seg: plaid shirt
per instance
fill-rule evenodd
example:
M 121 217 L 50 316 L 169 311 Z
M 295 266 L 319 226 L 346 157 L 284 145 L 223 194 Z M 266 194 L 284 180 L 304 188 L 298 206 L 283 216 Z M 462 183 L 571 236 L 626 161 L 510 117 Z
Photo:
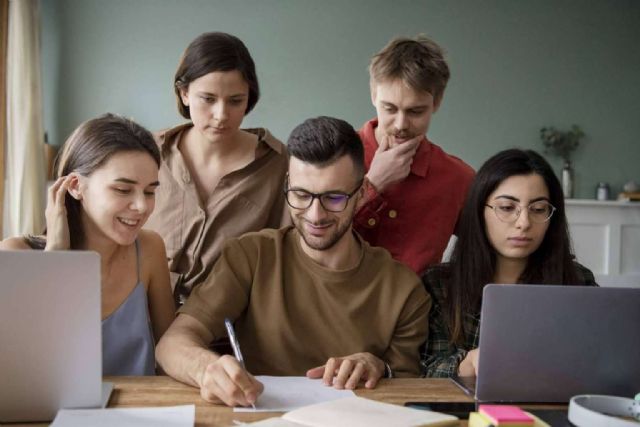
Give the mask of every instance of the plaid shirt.
M 421 354 L 421 361 L 422 375 L 428 377 L 450 377 L 457 374 L 458 367 L 469 351 L 479 347 L 480 312 L 462 314 L 465 333 L 463 346 L 457 346 L 449 341 L 449 333 L 443 311 L 442 305 L 446 296 L 446 278 L 449 274 L 449 264 L 441 264 L 428 269 L 422 278 L 425 288 L 432 298 L 432 306 L 429 317 L 429 331 L 428 340 Z M 575 263 L 579 279 L 578 283 L 587 286 L 598 286 L 591 271 L 580 264 Z

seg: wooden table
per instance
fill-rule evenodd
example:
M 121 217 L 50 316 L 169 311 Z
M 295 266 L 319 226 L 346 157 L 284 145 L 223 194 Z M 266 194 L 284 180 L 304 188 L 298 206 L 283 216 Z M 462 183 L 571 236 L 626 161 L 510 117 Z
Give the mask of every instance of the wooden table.
M 262 412 L 258 413 L 235 413 L 229 407 L 207 403 L 200 398 L 198 389 L 185 385 L 165 376 L 155 377 L 127 377 L 105 378 L 106 381 L 114 381 L 115 387 L 108 407 L 120 407 L 169 406 L 173 405 L 196 404 L 196 426 L 232 426 L 234 420 L 245 422 L 250 422 L 281 415 L 281 413 Z M 394 379 L 388 380 L 382 379 L 374 390 L 356 389 L 356 395 L 389 403 L 402 404 L 409 401 L 473 401 L 448 379 Z
M 188 404 L 196 404 L 196 427 L 213 426 L 232 426 L 235 419 L 244 423 L 281 415 L 281 413 L 235 413 L 229 407 L 207 403 L 200 398 L 198 389 L 185 385 L 165 376 L 154 377 L 106 377 L 104 381 L 110 381 L 114 383 L 114 389 L 109 404 L 109 408 L 116 408 L 162 406 L 170 406 Z M 374 390 L 359 389 L 355 391 L 358 396 L 395 404 L 402 404 L 409 401 L 449 401 L 470 402 L 474 401 L 447 379 L 382 379 Z M 28 424 L 33 427 L 39 424 Z

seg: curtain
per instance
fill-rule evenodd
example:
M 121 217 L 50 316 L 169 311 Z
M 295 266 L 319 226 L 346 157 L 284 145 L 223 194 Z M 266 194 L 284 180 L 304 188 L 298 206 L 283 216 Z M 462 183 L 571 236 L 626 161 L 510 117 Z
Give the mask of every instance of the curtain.
M 6 90 L 7 40 L 8 26 L 8 6 L 9 0 L 0 0 L 0 238 L 3 238 L 4 210 L 4 201 L 5 193 L 4 189 L 5 185 L 5 158 L 6 136 L 6 103 L 7 105 Z
M 45 175 L 43 146 L 44 140 L 42 109 L 40 51 L 40 23 L 38 5 L 38 0 L 9 0 L 9 15 L 7 57 L 7 126 L 6 171 L 8 211 L 6 228 L 8 235 L 12 236 L 30 233 L 41 234 L 44 228 Z

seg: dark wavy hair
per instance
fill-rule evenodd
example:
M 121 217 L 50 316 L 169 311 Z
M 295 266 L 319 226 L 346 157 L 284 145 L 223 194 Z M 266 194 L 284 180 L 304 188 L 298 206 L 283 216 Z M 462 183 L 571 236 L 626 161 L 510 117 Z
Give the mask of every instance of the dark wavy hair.
M 210 32 L 202 34 L 192 41 L 186 49 L 183 54 L 174 77 L 174 89 L 179 113 L 186 119 L 190 119 L 190 112 L 189 107 L 183 104 L 180 94 L 180 90 L 186 89 L 191 82 L 209 73 L 219 71 L 223 72 L 236 70 L 240 72 L 249 87 L 248 103 L 245 112 L 246 116 L 255 106 L 260 96 L 260 91 L 254 62 L 245 44 L 235 36 L 221 32 Z
M 550 203 L 556 208 L 542 242 L 538 249 L 529 256 L 527 266 L 519 279 L 520 283 L 551 284 L 577 284 L 578 278 L 574 262 L 565 211 L 564 198 L 561 185 L 548 162 L 541 155 L 531 150 L 509 149 L 498 153 L 485 162 L 477 173 L 468 193 L 458 226 L 458 240 L 452 254 L 449 271 L 447 294 L 443 308 L 452 343 L 462 343 L 465 333 L 463 321 L 464 313 L 474 313 L 480 310 L 483 289 L 486 284 L 493 282 L 496 265 L 496 253 L 487 236 L 484 217 L 485 205 L 490 194 L 506 179 L 513 176 L 537 174 L 542 177 L 548 189 Z
M 160 168 L 161 160 L 160 153 L 151 133 L 140 125 L 129 119 L 113 114 L 108 114 L 83 122 L 68 138 L 56 159 L 55 170 L 55 179 L 74 172 L 87 177 L 103 165 L 115 154 L 122 152 L 141 152 L 149 154 Z M 84 241 L 84 233 L 80 217 L 82 208 L 80 202 L 67 193 L 65 199 L 70 237 L 70 249 L 78 249 Z M 47 240 L 38 236 L 25 236 L 25 242 L 34 249 L 44 249 Z

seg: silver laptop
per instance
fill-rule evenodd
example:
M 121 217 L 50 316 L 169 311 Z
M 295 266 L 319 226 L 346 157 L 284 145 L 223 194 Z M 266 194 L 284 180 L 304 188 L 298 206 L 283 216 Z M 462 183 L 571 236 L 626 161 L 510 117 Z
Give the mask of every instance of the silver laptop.
M 479 362 L 475 398 L 482 402 L 567 402 L 572 396 L 580 394 L 605 394 L 632 397 L 640 391 L 640 288 L 626 288 L 532 285 L 489 285 L 484 288 L 481 316 Z
M 43 421 L 52 420 L 59 408 L 94 408 L 105 405 L 111 388 L 102 384 L 100 276 L 100 261 L 97 253 L 87 252 L 0 251 L 0 371 L 0 422 L 23 421 Z

